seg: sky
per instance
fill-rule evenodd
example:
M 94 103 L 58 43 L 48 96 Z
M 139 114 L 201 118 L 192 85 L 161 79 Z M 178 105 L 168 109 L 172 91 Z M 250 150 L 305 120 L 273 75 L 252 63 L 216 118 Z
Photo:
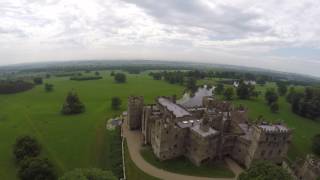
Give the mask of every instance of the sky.
M 270 0 L 266 1 L 256 0 L 115 0 L 0 0 L 0 65 L 34 62 L 75 60 L 113 60 L 118 59 L 188 61 L 237 65 L 262 68 L 320 76 L 320 0 Z

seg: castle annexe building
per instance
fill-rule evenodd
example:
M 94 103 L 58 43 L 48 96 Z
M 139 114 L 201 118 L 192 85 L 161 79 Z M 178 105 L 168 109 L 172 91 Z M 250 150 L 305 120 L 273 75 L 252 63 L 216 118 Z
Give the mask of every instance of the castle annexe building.
M 284 125 L 280 124 L 270 124 L 264 123 L 254 124 L 248 123 L 247 109 L 240 107 L 235 107 L 228 102 L 215 100 L 212 96 L 206 96 L 202 97 L 202 102 L 193 105 L 187 102 L 181 103 L 177 103 L 174 98 L 168 97 L 160 97 L 156 98 L 156 103 L 145 105 L 142 97 L 135 97 L 131 96 L 128 101 L 128 108 L 127 119 L 128 127 L 132 130 L 141 130 L 144 144 L 151 146 L 154 153 L 158 159 L 163 160 L 172 159 L 181 156 L 187 157 L 190 161 L 199 166 L 204 163 L 220 159 L 222 159 L 227 156 L 244 166 L 249 167 L 252 162 L 256 160 L 268 160 L 280 165 L 286 156 L 291 139 L 291 130 Z

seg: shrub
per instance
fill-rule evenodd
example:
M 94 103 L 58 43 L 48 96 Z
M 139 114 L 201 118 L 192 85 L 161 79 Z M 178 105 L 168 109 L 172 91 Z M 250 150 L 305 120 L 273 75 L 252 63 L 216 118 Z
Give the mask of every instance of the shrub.
M 53 85 L 51 84 L 46 83 L 45 86 L 45 91 L 49 92 L 53 91 Z
M 43 79 L 40 77 L 36 77 L 34 79 L 33 78 L 34 84 L 39 85 L 43 83 Z
M 0 94 L 8 94 L 21 92 L 29 90 L 33 88 L 34 86 L 35 85 L 29 82 L 21 81 L 10 81 L 6 80 L 4 81 L 0 81 Z
M 102 79 L 102 76 L 74 76 L 69 79 L 71 80 L 81 81 L 90 80 L 95 80 Z
M 16 139 L 16 143 L 14 145 L 13 151 L 15 158 L 17 162 L 21 162 L 22 160 L 30 157 L 34 157 L 38 156 L 41 152 L 41 147 L 37 140 L 35 138 L 28 136 L 23 136 Z
M 66 98 L 65 103 L 64 103 L 61 111 L 63 115 L 64 114 L 68 115 L 71 114 L 77 114 L 81 113 L 85 111 L 85 107 L 83 103 L 80 100 L 77 94 L 73 91 L 69 92 Z
M 49 161 L 48 159 L 38 158 L 28 158 L 24 160 L 23 160 L 20 167 L 18 171 L 18 174 L 21 180 L 55 180 L 56 178 L 56 174 L 53 166 Z
M 120 108 L 121 103 L 121 99 L 118 97 L 113 97 L 112 100 L 111 105 L 112 109 L 117 110 Z
M 126 81 L 126 75 L 123 73 L 116 73 L 114 76 L 114 80 L 118 83 L 125 83 Z

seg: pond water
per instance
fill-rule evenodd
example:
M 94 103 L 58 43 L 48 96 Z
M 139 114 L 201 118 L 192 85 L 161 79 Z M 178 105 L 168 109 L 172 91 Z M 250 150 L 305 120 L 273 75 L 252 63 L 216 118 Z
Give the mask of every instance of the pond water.
M 197 92 L 193 95 L 195 96 L 191 96 L 190 93 L 185 93 L 181 99 L 177 101 L 177 103 L 185 107 L 191 107 L 202 106 L 202 103 L 203 97 L 207 96 L 211 96 L 213 95 L 212 91 L 213 92 L 214 87 L 213 87 L 209 89 L 208 90 L 207 85 L 205 85 L 203 86 L 198 88 Z

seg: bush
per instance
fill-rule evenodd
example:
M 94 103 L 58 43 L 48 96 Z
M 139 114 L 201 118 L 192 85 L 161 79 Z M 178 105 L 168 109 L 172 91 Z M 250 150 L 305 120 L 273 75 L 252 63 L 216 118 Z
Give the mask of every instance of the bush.
M 114 80 L 118 83 L 125 83 L 126 81 L 126 75 L 123 73 L 116 73 L 114 76 Z
M 34 84 L 39 85 L 43 83 L 43 79 L 40 77 L 36 77 L 34 79 L 33 78 Z
M 222 92 L 224 91 L 224 84 L 222 83 L 218 83 L 214 90 L 215 93 L 219 95 L 223 93 Z
M 264 161 L 261 161 L 254 163 L 251 167 L 239 175 L 238 180 L 292 180 L 292 178 L 288 172 L 284 169 L 281 167 L 274 164 L 270 162 Z
M 10 81 L 4 80 L 6 81 L 0 81 L 0 94 L 8 94 L 21 92 L 29 90 L 33 88 L 34 86 L 34 84 L 28 82 L 22 81 Z
M 279 111 L 279 104 L 276 102 L 275 102 L 271 104 L 270 107 L 271 112 L 275 113 Z
M 71 114 L 77 114 L 81 113 L 85 111 L 85 107 L 83 103 L 82 103 L 78 97 L 78 96 L 74 91 L 70 91 L 72 92 L 69 92 L 66 98 L 65 103 L 64 103 L 61 111 L 63 115 L 64 114 L 68 115 Z
M 53 165 L 47 160 L 49 159 L 37 158 L 28 158 L 24 160 L 23 160 L 20 167 L 18 171 L 18 174 L 21 180 L 54 180 L 57 178 L 54 169 Z
M 29 136 L 23 136 L 16 139 L 16 143 L 14 145 L 13 151 L 15 158 L 17 162 L 21 162 L 23 160 L 27 158 L 34 157 L 38 156 L 41 152 L 41 147 L 37 140 L 36 139 Z
M 112 109 L 117 110 L 120 108 L 121 103 L 121 99 L 118 97 L 113 97 L 112 100 L 111 105 Z
M 265 94 L 265 98 L 267 102 L 268 105 L 270 105 L 274 103 L 278 100 L 278 95 L 275 91 L 274 89 L 268 89 Z
M 117 178 L 109 171 L 104 171 L 100 169 L 93 168 L 91 169 L 76 169 L 72 171 L 65 173 L 61 178 L 60 176 L 59 180 L 117 180 Z
M 234 89 L 232 87 L 228 87 L 224 92 L 224 96 L 226 100 L 232 100 L 232 99 L 234 95 Z
M 45 86 L 45 90 L 46 92 L 50 92 L 53 91 L 53 85 L 51 84 L 46 83 Z
M 315 135 L 312 139 L 312 149 L 315 154 L 320 155 L 320 134 Z
M 95 80 L 102 79 L 102 76 L 74 76 L 69 79 L 71 80 L 81 81 L 90 80 Z

